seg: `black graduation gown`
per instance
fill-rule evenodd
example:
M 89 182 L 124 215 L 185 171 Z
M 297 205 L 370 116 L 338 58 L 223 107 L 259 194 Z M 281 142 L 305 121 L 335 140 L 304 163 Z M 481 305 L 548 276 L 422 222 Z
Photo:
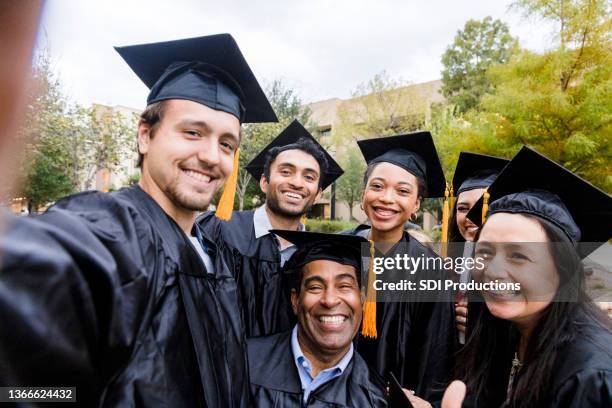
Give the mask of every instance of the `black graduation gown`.
M 560 348 L 558 356 L 553 366 L 551 377 L 542 401 L 536 406 L 546 408 L 595 408 L 612 406 L 612 331 L 605 328 L 583 313 L 579 312 L 568 329 L 574 333 L 574 339 Z M 507 387 L 509 372 L 508 368 L 501 384 L 493 384 L 489 387 L 500 390 L 503 395 L 496 395 L 485 398 L 469 394 L 463 404 L 464 408 L 499 406 L 499 403 L 491 403 L 491 399 L 498 401 L 504 401 L 506 397 L 505 391 Z M 535 406 L 534 402 L 521 401 L 521 406 L 530 407 Z
M 207 213 L 199 219 L 198 223 L 210 238 L 216 242 L 227 263 L 234 272 L 241 297 L 242 311 L 247 337 L 261 336 L 279 333 L 291 329 L 295 324 L 295 318 L 291 308 L 288 295 L 283 288 L 278 239 L 271 233 L 256 239 L 253 221 L 254 211 L 233 212 L 232 218 L 229 222 L 222 221 L 215 217 L 213 213 Z
M 113 193 L 86 192 L 63 199 L 40 217 L 13 219 L 0 243 L 3 264 L 0 276 L 0 383 L 4 386 L 76 386 L 79 406 L 170 406 L 249 407 L 245 340 L 238 309 L 236 283 L 221 258 L 216 257 L 216 274 L 208 274 L 203 263 L 186 236 L 149 195 L 136 186 Z
M 574 341 L 567 345 L 560 353 L 561 357 L 556 363 L 552 380 L 547 404 L 551 407 L 612 407 L 612 332 L 601 327 L 593 322 L 589 322 L 586 317 L 581 317 L 573 327 L 578 333 Z
M 351 361 L 343 373 L 310 393 L 307 403 L 303 405 L 303 393 L 299 376 L 291 348 L 291 331 L 270 336 L 247 339 L 252 399 L 255 407 L 296 408 L 304 406 L 311 407 L 332 407 L 336 408 L 347 407 L 387 407 L 382 382 L 375 373 L 370 372 L 366 364 L 359 354 L 355 352 Z
M 394 374 L 404 388 L 414 390 L 417 396 L 427 400 L 435 400 L 440 397 L 453 369 L 455 343 L 454 316 L 454 306 L 451 293 L 444 293 L 439 302 L 377 302 L 377 339 L 371 339 L 358 335 L 356 343 L 357 349 L 369 365 L 388 381 L 390 371 Z M 412 237 L 405 231 L 401 242 L 407 244 L 411 257 L 419 257 L 423 255 L 430 257 L 438 257 L 434 252 Z M 363 235 L 371 227 L 362 225 L 346 233 Z M 432 271 L 431 276 L 427 275 L 427 279 L 444 279 L 448 276 L 442 271 Z M 414 276 L 424 277 L 417 272 Z M 387 255 L 392 256 L 393 248 Z

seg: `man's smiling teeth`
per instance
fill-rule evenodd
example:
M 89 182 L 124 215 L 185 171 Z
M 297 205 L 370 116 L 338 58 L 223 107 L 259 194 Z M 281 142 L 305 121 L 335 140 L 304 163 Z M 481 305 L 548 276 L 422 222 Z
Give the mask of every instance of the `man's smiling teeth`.
M 211 177 L 195 171 L 187 170 L 183 170 L 188 176 L 202 182 L 210 182 L 211 178 Z
M 289 198 L 300 199 L 302 198 L 302 196 L 298 194 L 287 192 L 285 192 L 285 195 L 289 197 Z
M 347 319 L 343 316 L 321 316 L 320 315 L 319 320 L 324 323 L 335 324 L 340 324 Z

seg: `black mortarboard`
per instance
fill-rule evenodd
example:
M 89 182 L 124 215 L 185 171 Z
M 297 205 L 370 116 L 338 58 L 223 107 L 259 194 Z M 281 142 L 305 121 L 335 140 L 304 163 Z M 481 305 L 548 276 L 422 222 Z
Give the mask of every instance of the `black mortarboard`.
M 388 162 L 396 165 L 406 170 L 415 176 L 424 180 L 428 191 L 428 197 L 443 197 L 445 190 L 445 180 L 443 171 L 431 134 L 427 132 L 416 132 L 409 134 L 380 138 L 361 140 L 357 142 L 368 165 L 373 163 Z
M 501 171 L 509 162 L 508 160 L 492 156 L 467 152 L 461 152 L 457 163 L 452 183 L 455 196 L 457 196 L 462 192 L 482 188 L 486 188 L 491 185 Z
M 246 165 L 246 170 L 257 180 L 259 180 L 264 171 L 268 153 L 272 148 L 279 147 L 283 150 L 290 150 L 294 148 L 300 148 L 295 144 L 301 139 L 311 140 L 319 149 L 327 159 L 327 169 L 321 168 L 321 190 L 325 189 L 344 173 L 342 169 L 331 156 L 301 124 L 298 120 L 293 120 L 280 134 Z
M 242 123 L 276 122 L 277 118 L 270 104 L 232 36 L 227 33 L 208 36 L 170 41 L 118 47 L 114 47 L 117 51 L 150 90 L 147 104 L 170 99 L 184 99 L 197 102 L 217 110 L 225 111 L 238 117 Z
M 612 197 L 563 167 L 532 149 L 524 146 L 487 189 L 489 206 L 486 216 L 502 212 L 534 215 L 550 222 L 560 228 L 573 243 L 603 243 L 609 239 L 612 228 Z M 482 196 L 467 215 L 477 225 L 482 225 L 482 212 L 484 201 Z M 597 247 L 590 245 L 581 245 L 579 249 L 583 257 Z
M 360 236 L 344 234 L 333 234 L 314 232 L 287 230 L 271 230 L 271 232 L 296 245 L 299 248 L 285 265 L 287 272 L 297 269 L 315 260 L 330 260 L 341 264 L 350 265 L 356 268 L 358 281 L 360 279 L 362 264 L 362 245 L 365 244 L 369 246 L 368 240 Z

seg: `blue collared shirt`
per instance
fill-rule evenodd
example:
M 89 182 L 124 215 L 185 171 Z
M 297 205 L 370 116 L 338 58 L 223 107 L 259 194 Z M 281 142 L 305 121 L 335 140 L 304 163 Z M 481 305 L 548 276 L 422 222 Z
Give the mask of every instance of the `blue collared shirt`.
M 257 239 L 268 234 L 273 227 L 270 221 L 266 211 L 266 205 L 264 204 L 255 210 L 253 220 L 254 225 L 255 237 Z M 290 258 L 297 249 L 295 245 L 291 244 L 283 248 L 279 243 L 278 247 L 281 257 L 280 263 L 282 267 L 286 261 Z M 304 230 L 304 225 L 300 223 L 298 228 L 299 232 Z
M 336 366 L 323 370 L 314 378 L 312 376 L 312 366 L 309 360 L 303 354 L 299 344 L 297 335 L 298 329 L 297 324 L 292 331 L 291 340 L 291 346 L 295 362 L 300 379 L 303 392 L 303 401 L 307 402 L 310 393 L 322 385 L 341 375 L 345 370 L 353 356 L 353 345 L 351 341 L 350 350 L 341 359 Z

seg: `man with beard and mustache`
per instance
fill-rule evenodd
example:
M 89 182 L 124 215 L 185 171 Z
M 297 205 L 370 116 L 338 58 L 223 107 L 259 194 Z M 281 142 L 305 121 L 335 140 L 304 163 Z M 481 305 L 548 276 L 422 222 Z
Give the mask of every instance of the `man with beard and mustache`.
M 86 192 L 61 199 L 42 216 L 10 220 L 6 235 L 0 241 L 2 264 L 0 275 L 0 386 L 77 387 L 72 395 L 83 406 L 162 406 L 250 407 L 244 333 L 234 277 L 211 241 L 205 238 L 195 222 L 198 211 L 206 210 L 214 194 L 236 173 L 241 123 L 276 121 L 276 116 L 233 38 L 228 33 L 167 42 L 120 47 L 116 50 L 150 89 L 146 107 L 139 122 L 137 137 L 142 175 L 139 184 L 114 193 Z M 228 183 L 224 193 L 233 198 L 235 187 Z
M 266 195 L 266 203 L 255 210 L 235 212 L 230 222 L 223 222 L 209 212 L 198 221 L 208 235 L 216 242 L 224 257 L 234 272 L 239 288 L 247 337 L 273 334 L 290 329 L 294 324 L 294 317 L 287 297 L 283 295 L 280 270 L 283 264 L 295 252 L 295 245 L 270 232 L 271 229 L 294 230 L 304 230 L 300 220 L 309 210 L 324 189 L 342 174 L 342 170 L 333 159 L 305 128 L 296 119 L 245 167 L 255 179 L 260 181 L 260 188 Z

